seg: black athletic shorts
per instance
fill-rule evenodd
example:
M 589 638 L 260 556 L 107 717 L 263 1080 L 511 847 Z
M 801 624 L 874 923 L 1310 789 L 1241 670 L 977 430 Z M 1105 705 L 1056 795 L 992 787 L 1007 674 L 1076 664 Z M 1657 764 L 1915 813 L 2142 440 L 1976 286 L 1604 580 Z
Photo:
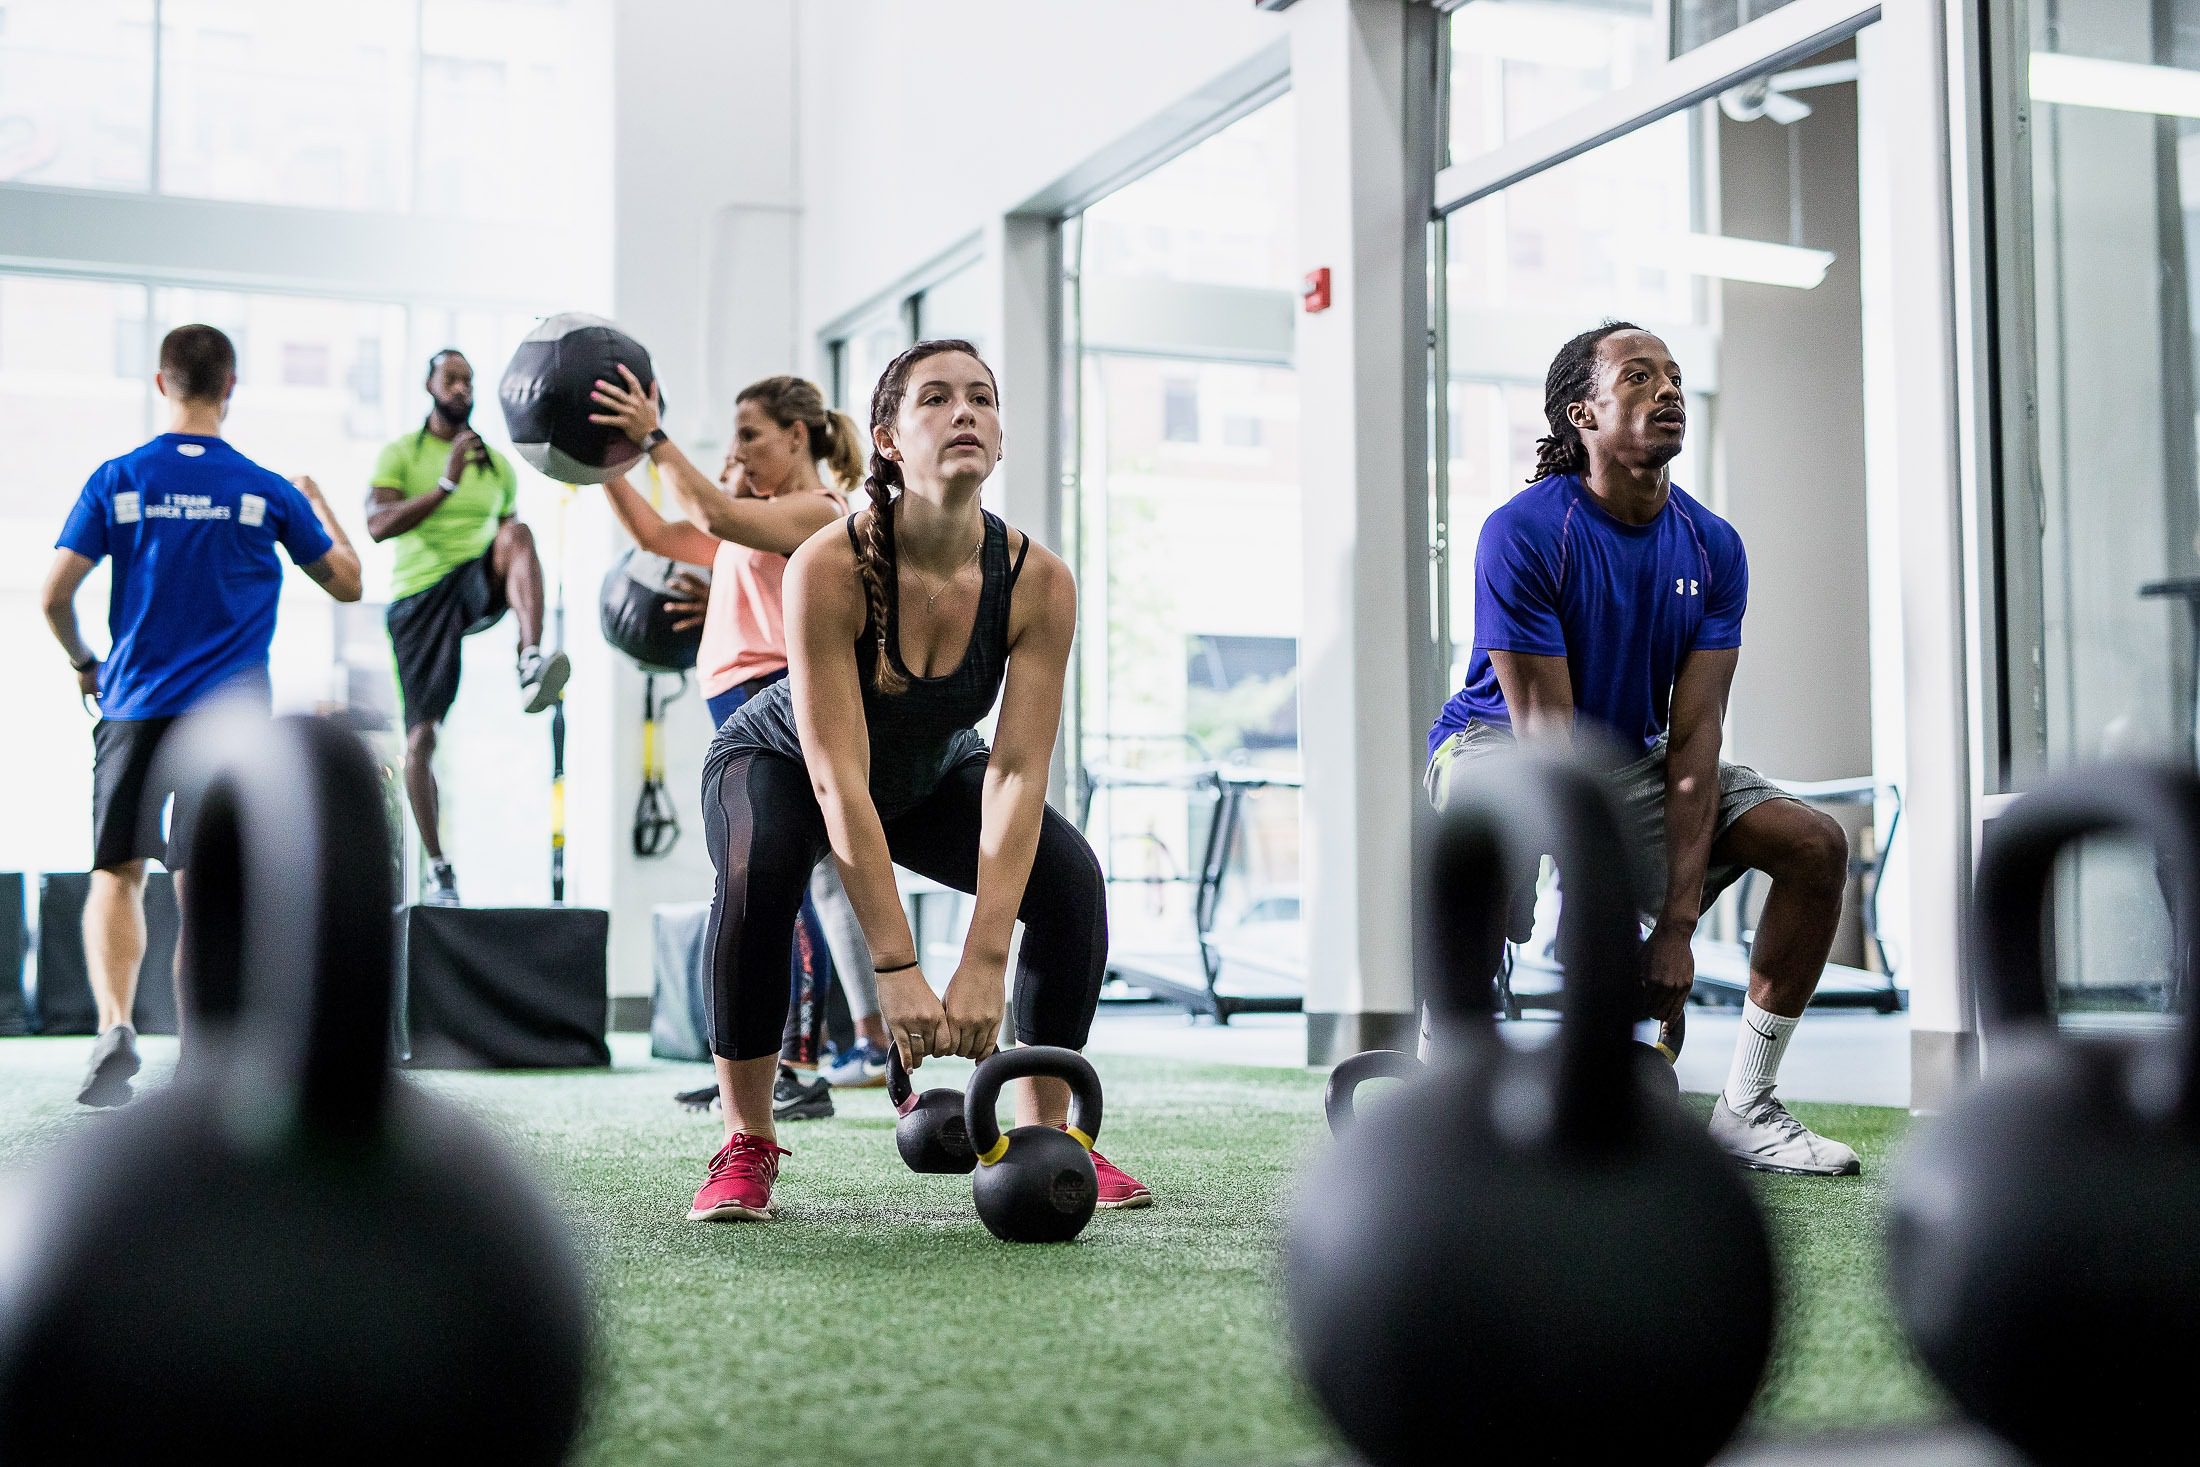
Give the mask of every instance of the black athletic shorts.
M 94 728 L 93 869 L 110 870 L 136 859 L 157 859 L 171 870 L 183 869 L 186 820 L 182 802 L 179 798 L 166 839 L 162 832 L 162 812 L 174 790 L 172 771 L 154 769 L 168 735 L 180 720 L 172 716 L 129 720 L 102 719 Z
M 503 585 L 495 571 L 491 549 L 476 560 L 455 568 L 433 586 L 389 604 L 386 621 L 393 648 L 406 729 L 442 722 L 452 706 L 460 682 L 462 638 L 493 626 L 509 609 Z

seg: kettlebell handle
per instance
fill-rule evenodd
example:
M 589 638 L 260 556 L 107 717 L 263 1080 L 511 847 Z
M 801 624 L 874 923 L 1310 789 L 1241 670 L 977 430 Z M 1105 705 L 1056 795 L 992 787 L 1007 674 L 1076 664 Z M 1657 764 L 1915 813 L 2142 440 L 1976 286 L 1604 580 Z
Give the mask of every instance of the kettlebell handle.
M 1525 748 L 1477 761 L 1472 779 L 1455 779 L 1423 864 L 1424 889 L 1436 897 L 1421 904 L 1424 964 L 1420 989 L 1449 1013 L 1483 1018 L 1495 1013 L 1489 974 L 1473 971 L 1492 952 L 1491 932 L 1502 933 L 1512 883 L 1547 853 L 1556 857 L 1565 892 L 1556 947 L 1563 973 L 1561 1030 L 1551 1107 L 1558 1135 L 1586 1140 L 1602 1134 L 1619 1139 L 1613 1120 L 1633 1114 L 1633 1072 L 1629 1048 L 1641 1001 L 1636 864 L 1610 796 L 1597 776 L 1576 760 Z
M 965 1095 L 965 1123 L 970 1142 L 981 1165 L 993 1165 L 1008 1153 L 1010 1142 L 1000 1130 L 996 1110 L 1000 1089 L 1010 1079 L 1034 1076 L 1053 1076 L 1067 1081 L 1072 1093 L 1067 1133 L 1090 1152 L 1099 1133 L 1102 1115 L 1102 1093 L 1097 1073 L 1086 1059 L 1076 1051 L 1057 1046 L 1027 1045 L 997 1052 L 979 1065 Z
M 2200 979 L 2200 781 L 2180 766 L 2124 763 L 2060 776 L 2021 798 L 1985 826 L 1971 911 L 1971 949 L 1977 960 L 1982 1017 L 1989 1030 L 2052 1021 L 2054 1007 L 2048 950 L 2051 885 L 2058 856 L 2087 836 L 2122 831 L 2142 837 L 2154 850 L 2172 919 L 2173 960 L 2182 986 Z M 2188 1125 L 2200 1128 L 2200 1020 L 2188 1015 L 2183 1024 L 2184 1064 L 2179 1083 L 2179 1107 Z
M 187 988 L 206 980 L 206 1019 L 236 1025 L 236 1042 L 266 1044 L 278 1057 L 277 1072 L 296 1076 L 290 1100 L 300 1125 L 319 1136 L 360 1138 L 376 1133 L 390 1092 L 388 1046 L 393 1004 L 395 880 L 383 792 L 367 749 L 356 736 L 321 719 L 285 716 L 242 739 L 201 737 L 186 743 L 193 784 L 202 791 L 191 835 L 190 881 L 184 884 L 184 961 Z
M 917 1106 L 918 1098 L 911 1077 L 903 1060 L 899 1043 L 889 1043 L 888 1048 L 887 1071 L 887 1091 L 889 1100 L 898 1115 L 905 1116 Z
M 1406 1080 L 1422 1072 L 1425 1067 L 1416 1057 L 1397 1050 L 1369 1050 L 1350 1056 L 1334 1068 L 1325 1088 L 1324 1103 L 1326 1120 L 1333 1134 L 1340 1134 L 1355 1121 L 1356 1092 L 1363 1083 L 1378 1078 Z

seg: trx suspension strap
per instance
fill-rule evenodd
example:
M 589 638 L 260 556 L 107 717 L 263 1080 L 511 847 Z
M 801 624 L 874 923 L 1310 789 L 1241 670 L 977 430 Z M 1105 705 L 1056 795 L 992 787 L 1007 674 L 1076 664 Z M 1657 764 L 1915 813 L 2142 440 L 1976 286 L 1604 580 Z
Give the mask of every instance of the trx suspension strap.
M 638 858 L 654 858 L 669 855 L 681 833 L 675 807 L 665 791 L 663 765 L 658 740 L 660 714 L 687 691 L 686 674 L 679 674 L 676 690 L 660 705 L 655 694 L 656 673 L 646 673 L 642 749 L 642 782 L 632 828 L 632 849 Z M 654 509 L 662 509 L 662 484 L 660 472 L 655 462 L 646 458 L 649 502 Z
M 681 833 L 673 802 L 667 797 L 664 782 L 664 770 L 658 743 L 659 714 L 686 693 L 686 675 L 679 675 L 675 691 L 660 704 L 655 695 L 655 674 L 645 675 L 645 699 L 642 746 L 643 780 L 634 818 L 631 847 L 638 858 L 654 858 L 669 855 Z
M 565 893 L 566 806 L 565 797 L 565 749 L 566 727 L 563 691 L 551 709 L 552 768 L 551 773 L 551 902 L 562 905 Z M 565 484 L 558 504 L 557 577 L 553 624 L 552 646 L 562 649 L 564 645 L 566 598 L 566 559 L 569 509 L 578 492 L 577 485 Z

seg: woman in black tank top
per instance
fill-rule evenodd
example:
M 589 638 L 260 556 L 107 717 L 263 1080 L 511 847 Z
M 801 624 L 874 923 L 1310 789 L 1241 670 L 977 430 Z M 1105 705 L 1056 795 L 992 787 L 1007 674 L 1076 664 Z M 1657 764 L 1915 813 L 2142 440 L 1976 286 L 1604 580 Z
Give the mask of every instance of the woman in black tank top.
M 706 835 L 718 877 L 709 930 L 712 1044 L 728 1134 L 689 1213 L 694 1220 L 768 1219 L 781 1156 L 771 1114 L 793 923 L 809 868 L 830 850 L 871 947 L 887 1029 L 913 1068 L 929 1056 L 983 1057 L 994 1050 L 1008 1004 L 1006 961 L 1015 922 L 1024 922 L 1012 1008 L 1017 1041 L 1083 1048 L 1098 998 L 1107 952 L 1105 889 L 1098 862 L 1078 831 L 1044 802 L 1076 616 L 1075 583 L 1062 560 L 981 508 L 980 489 L 1003 454 L 995 379 L 967 341 L 920 342 L 890 363 L 871 400 L 870 509 L 813 536 L 793 557 L 784 586 L 790 677 L 747 703 L 718 733 L 703 771 Z M 897 894 L 895 863 L 977 897 L 961 959 L 942 998 L 927 983 Z M 1061 1080 L 1013 1081 L 1019 1123 L 1065 1124 L 1069 1093 Z M 1149 1191 L 1095 1152 L 1102 1208 L 1145 1206 Z M 991 750 L 974 727 L 999 702 Z

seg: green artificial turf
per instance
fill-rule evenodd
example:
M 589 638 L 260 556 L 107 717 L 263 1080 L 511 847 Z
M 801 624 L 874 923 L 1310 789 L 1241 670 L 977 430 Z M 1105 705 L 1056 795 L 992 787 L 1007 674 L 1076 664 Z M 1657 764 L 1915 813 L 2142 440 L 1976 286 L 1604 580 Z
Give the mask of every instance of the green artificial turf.
M 682 1217 L 717 1134 L 717 1119 L 677 1109 L 671 1091 L 705 1081 L 702 1067 L 636 1062 L 610 1072 L 435 1074 L 422 1081 L 481 1117 L 516 1146 L 569 1216 L 598 1288 L 604 1362 L 581 1460 L 592 1464 L 803 1463 L 891 1460 L 903 1467 L 1160 1462 L 1271 1464 L 1333 1461 L 1338 1456 L 1293 1381 L 1279 1323 L 1276 1258 L 1284 1206 L 1297 1168 L 1323 1141 L 1318 1074 L 1101 1057 L 1108 1104 L 1102 1148 L 1153 1187 L 1155 1208 L 1098 1217 L 1074 1246 L 1004 1246 L 975 1220 L 966 1179 L 907 1174 L 891 1146 L 891 1114 L 881 1091 L 841 1092 L 839 1116 L 786 1127 L 780 1222 L 694 1225 Z M 1761 1179 L 1788 1285 L 1780 1343 L 1751 1431 L 1770 1434 L 1932 1419 L 1942 1408 L 1896 1336 L 1879 1281 L 1878 1221 L 1886 1162 L 1907 1121 L 1897 1110 L 1796 1105 L 1805 1121 L 1856 1146 L 1867 1169 L 1859 1180 Z M 11 1168 L 67 1138 L 79 1122 L 70 1098 L 88 1040 L 0 1041 L 0 1167 Z M 936 1063 L 921 1078 L 957 1085 L 966 1069 Z M 173 1045 L 149 1041 L 156 1071 Z

